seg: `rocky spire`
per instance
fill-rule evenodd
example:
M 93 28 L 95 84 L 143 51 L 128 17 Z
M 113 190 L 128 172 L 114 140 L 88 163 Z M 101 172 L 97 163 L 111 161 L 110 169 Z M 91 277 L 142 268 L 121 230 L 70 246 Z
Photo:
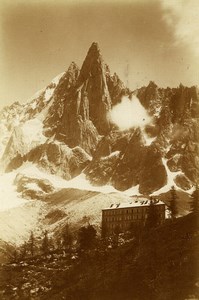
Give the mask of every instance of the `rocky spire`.
M 111 108 L 112 103 L 107 84 L 106 75 L 106 67 L 103 60 L 100 50 L 99 46 L 95 41 L 89 49 L 86 57 L 83 63 L 78 80 L 77 86 L 79 91 L 81 91 L 81 95 L 84 95 L 84 101 L 85 99 L 85 94 L 87 98 L 86 102 L 87 102 L 89 106 L 89 117 L 97 129 L 100 134 L 106 134 L 109 130 L 109 122 L 107 118 L 107 113 Z
M 67 72 L 72 72 L 79 71 L 80 70 L 77 64 L 73 61 L 73 63 L 72 61 L 68 68 Z
M 83 63 L 80 73 L 79 82 L 80 84 L 88 78 L 89 76 L 94 75 L 99 71 L 102 71 L 103 65 L 102 67 L 103 61 L 99 47 L 98 43 L 94 42 L 93 42 L 89 49 L 86 57 Z

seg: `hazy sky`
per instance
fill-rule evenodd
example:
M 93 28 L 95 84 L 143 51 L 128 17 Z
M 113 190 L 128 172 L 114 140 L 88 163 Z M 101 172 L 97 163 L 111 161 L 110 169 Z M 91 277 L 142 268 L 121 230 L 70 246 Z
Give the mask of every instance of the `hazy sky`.
M 53 77 L 67 69 L 71 61 L 75 61 L 80 67 L 92 42 L 98 42 L 105 61 L 110 66 L 111 72 L 116 72 L 129 87 L 133 89 L 147 84 L 151 80 L 155 81 L 159 86 L 178 86 L 180 82 L 187 86 L 199 84 L 199 0 L 157 0 L 89 1 L 84 0 L 80 1 L 38 0 L 20 1 L 0 0 L 0 35 L 1 39 L 0 50 L 0 108 L 17 100 L 22 102 L 31 97 L 34 93 L 47 85 Z

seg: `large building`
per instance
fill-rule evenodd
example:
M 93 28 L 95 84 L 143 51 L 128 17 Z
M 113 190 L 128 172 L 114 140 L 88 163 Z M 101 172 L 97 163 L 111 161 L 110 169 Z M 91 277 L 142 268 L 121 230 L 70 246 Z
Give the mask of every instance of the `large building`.
M 118 230 L 122 232 L 128 231 L 134 224 L 142 224 L 144 225 L 147 219 L 150 204 L 150 200 L 146 198 L 138 198 L 137 200 L 133 200 L 129 203 L 113 204 L 109 207 L 102 210 L 102 227 L 108 236 Z M 158 218 L 158 223 L 161 224 L 165 221 L 165 204 L 161 201 L 156 199 L 153 200 L 154 208 L 157 214 Z

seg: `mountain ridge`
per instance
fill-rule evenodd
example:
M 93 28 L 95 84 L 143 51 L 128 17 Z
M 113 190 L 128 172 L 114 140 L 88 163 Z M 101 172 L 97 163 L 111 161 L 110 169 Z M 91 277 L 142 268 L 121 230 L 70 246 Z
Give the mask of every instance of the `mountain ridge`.
M 2 130 L 6 128 L 2 142 L 5 148 L 1 161 L 4 169 L 8 171 L 15 169 L 26 161 L 32 162 L 48 172 L 59 174 L 68 180 L 84 171 L 87 177 L 93 184 L 98 185 L 110 184 L 121 191 L 139 185 L 140 193 L 149 194 L 157 191 L 171 183 L 178 188 L 189 191 L 197 181 L 198 175 L 198 142 L 199 92 L 197 87 L 185 87 L 181 84 L 178 88 L 159 88 L 153 81 L 146 87 L 131 91 L 124 85 L 116 73 L 111 75 L 109 67 L 104 61 L 98 44 L 93 42 L 80 69 L 73 61 L 67 70 L 50 83 L 37 97 L 24 105 L 14 104 L 0 112 Z M 110 115 L 112 108 L 120 103 L 125 96 L 131 99 L 136 96 L 148 114 L 152 117 L 153 121 L 142 130 L 136 127 L 122 132 L 111 120 Z M 174 181 L 168 179 L 172 175 Z M 111 155 L 116 151 L 118 155 Z M 35 131 L 34 137 L 31 131 Z

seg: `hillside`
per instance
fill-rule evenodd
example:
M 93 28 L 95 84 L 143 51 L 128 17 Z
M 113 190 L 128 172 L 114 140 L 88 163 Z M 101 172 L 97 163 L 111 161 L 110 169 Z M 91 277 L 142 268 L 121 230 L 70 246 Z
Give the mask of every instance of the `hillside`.
M 20 263 L 6 264 L 1 267 L 1 282 L 0 287 L 2 300 L 15 299 L 42 299 L 106 300 L 110 299 L 125 300 L 135 299 L 138 300 L 175 300 L 198 299 L 199 295 L 198 287 L 199 283 L 199 279 L 198 268 L 199 264 L 198 257 L 199 246 L 198 223 L 198 216 L 191 214 L 177 219 L 173 222 L 167 223 L 142 235 L 142 239 L 136 239 L 129 241 L 124 245 L 114 249 L 109 249 L 100 241 L 96 249 L 76 254 L 76 258 L 70 259 L 70 255 L 66 256 L 55 254 L 47 257 L 42 256 L 27 260 Z

